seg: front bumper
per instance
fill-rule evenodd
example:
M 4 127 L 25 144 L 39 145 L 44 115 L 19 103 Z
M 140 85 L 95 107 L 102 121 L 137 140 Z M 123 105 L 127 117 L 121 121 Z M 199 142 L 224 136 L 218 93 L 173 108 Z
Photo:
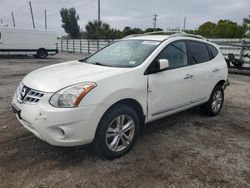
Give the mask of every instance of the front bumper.
M 22 125 L 36 136 L 52 145 L 61 146 L 76 146 L 90 143 L 93 141 L 98 123 L 101 118 L 107 107 L 104 105 L 98 105 L 80 106 L 76 108 L 56 108 L 50 105 L 48 101 L 52 94 L 47 94 L 36 104 L 31 104 L 19 103 L 17 99 L 15 94 L 12 101 L 12 105 L 17 118 Z

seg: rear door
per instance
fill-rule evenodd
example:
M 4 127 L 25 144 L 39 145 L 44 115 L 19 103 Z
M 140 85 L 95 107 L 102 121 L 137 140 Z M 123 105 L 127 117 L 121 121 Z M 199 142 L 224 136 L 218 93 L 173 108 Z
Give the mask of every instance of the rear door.
M 190 60 L 192 63 L 194 78 L 194 83 L 193 102 L 197 102 L 197 103 L 206 101 L 208 100 L 212 90 L 216 83 L 215 83 L 217 79 L 215 74 L 217 70 L 215 61 L 211 59 L 211 54 L 206 44 L 202 42 L 189 40 L 187 44 L 189 51 L 190 56 Z

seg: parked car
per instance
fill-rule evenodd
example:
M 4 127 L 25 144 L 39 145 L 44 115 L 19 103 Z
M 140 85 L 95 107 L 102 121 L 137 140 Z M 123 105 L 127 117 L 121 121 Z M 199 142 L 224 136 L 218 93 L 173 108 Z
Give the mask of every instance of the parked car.
M 13 110 L 22 125 L 41 139 L 53 145 L 60 146 L 77 146 L 92 143 L 93 147 L 98 154 L 110 159 L 120 157 L 129 151 L 135 143 L 141 129 L 144 124 L 199 105 L 203 112 L 210 116 L 215 116 L 220 112 L 224 99 L 224 89 L 229 85 L 227 65 L 217 46 L 200 37 L 186 34 L 175 34 L 173 35 L 152 35 L 132 36 L 118 41 L 104 48 L 83 60 L 68 62 L 41 68 L 25 76 L 14 94 L 12 104 Z
M 36 57 L 44 59 L 49 55 L 54 55 L 58 53 L 57 44 L 57 40 L 56 35 L 54 32 L 45 30 L 29 29 L 19 28 L 12 28 L 4 26 L 0 26 L 0 55 L 32 55 Z

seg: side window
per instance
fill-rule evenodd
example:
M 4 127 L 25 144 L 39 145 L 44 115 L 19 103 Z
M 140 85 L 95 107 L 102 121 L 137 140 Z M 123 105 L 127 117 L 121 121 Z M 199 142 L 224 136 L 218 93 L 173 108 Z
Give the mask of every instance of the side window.
M 213 58 L 215 58 L 218 54 L 218 50 L 213 46 L 209 44 L 207 44 L 207 46 L 209 49 L 211 53 Z
M 192 59 L 193 63 L 200 63 L 205 62 L 210 60 L 210 58 L 208 50 L 205 44 L 201 42 L 191 41 L 188 42 L 189 45 L 190 55 Z
M 188 64 L 187 52 L 186 45 L 184 41 L 178 41 L 170 44 L 158 55 L 157 59 L 167 59 L 169 62 L 169 69 L 172 69 L 187 66 Z

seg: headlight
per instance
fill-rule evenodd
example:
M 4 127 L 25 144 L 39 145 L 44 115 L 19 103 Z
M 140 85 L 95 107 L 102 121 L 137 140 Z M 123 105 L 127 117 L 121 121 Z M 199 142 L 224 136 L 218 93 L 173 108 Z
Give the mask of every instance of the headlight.
M 82 83 L 70 86 L 62 89 L 55 93 L 50 99 L 50 104 L 54 106 L 54 107 L 69 108 L 77 107 L 78 105 L 81 101 L 84 96 L 94 88 L 96 87 L 96 84 L 91 82 L 92 83 Z

